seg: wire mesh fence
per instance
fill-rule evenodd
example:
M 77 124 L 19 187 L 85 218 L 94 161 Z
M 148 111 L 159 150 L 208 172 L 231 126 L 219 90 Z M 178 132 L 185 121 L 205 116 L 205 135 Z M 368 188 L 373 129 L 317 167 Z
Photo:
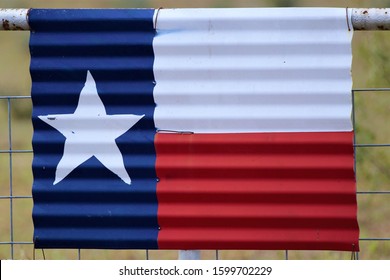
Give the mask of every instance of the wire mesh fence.
M 126 250 L 91 250 L 81 249 L 55 250 L 35 250 L 32 238 L 33 234 L 32 209 L 33 202 L 31 192 L 32 181 L 31 164 L 33 153 L 31 146 L 31 139 L 32 131 L 30 119 L 24 118 L 20 119 L 15 111 L 19 103 L 25 103 L 24 108 L 31 110 L 31 96 L 0 96 L 0 206 L 1 215 L 0 232 L 0 259 L 177 259 L 178 251 Z M 202 251 L 202 259 L 356 259 L 388 259 L 390 255 L 390 227 L 386 219 L 389 210 L 390 189 L 386 189 L 385 182 L 381 182 L 381 176 L 376 176 L 370 181 L 366 179 L 360 181 L 360 173 L 365 172 L 367 161 L 380 171 L 382 176 L 389 177 L 387 162 L 381 162 L 381 156 L 390 153 L 390 141 L 383 143 L 369 142 L 370 140 L 359 127 L 359 119 L 357 112 L 364 103 L 364 98 L 357 104 L 356 99 L 361 95 L 372 95 L 379 98 L 390 93 L 390 88 L 352 89 L 353 107 L 352 115 L 355 134 L 354 142 L 355 160 L 355 168 L 357 183 L 358 214 L 360 229 L 360 254 L 356 254 L 346 252 L 272 251 Z

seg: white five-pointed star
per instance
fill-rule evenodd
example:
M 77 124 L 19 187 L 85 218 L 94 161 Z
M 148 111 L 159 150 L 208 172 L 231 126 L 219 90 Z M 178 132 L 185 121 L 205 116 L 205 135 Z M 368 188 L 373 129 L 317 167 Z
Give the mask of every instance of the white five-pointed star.
M 94 156 L 108 169 L 118 176 L 126 183 L 130 185 L 131 181 L 130 177 L 125 168 L 122 155 L 115 141 L 115 139 L 122 135 L 138 122 L 144 115 L 123 114 L 111 115 L 107 115 L 105 107 L 98 94 L 95 81 L 90 72 L 88 71 L 85 84 L 80 94 L 77 108 L 73 114 L 64 114 L 39 116 L 40 119 L 54 128 L 66 137 L 63 155 L 57 166 L 55 177 L 54 185 L 60 182 L 76 168 L 84 162 Z

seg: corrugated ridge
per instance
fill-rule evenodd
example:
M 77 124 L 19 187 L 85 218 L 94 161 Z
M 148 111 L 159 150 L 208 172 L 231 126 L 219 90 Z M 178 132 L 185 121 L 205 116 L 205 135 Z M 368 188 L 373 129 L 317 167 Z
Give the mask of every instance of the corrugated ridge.
M 309 229 L 305 228 L 291 229 L 286 234 L 286 228 L 269 228 L 263 229 L 250 227 L 237 229 L 222 227 L 209 227 L 209 231 L 205 231 L 201 228 L 183 227 L 185 228 L 172 228 L 168 229 L 164 232 L 165 238 L 159 242 L 160 248 L 183 249 L 192 249 L 196 248 L 209 249 L 227 248 L 232 249 L 246 249 L 261 248 L 261 250 L 325 250 L 331 250 L 354 251 L 359 249 L 357 242 L 351 244 L 351 235 L 353 240 L 358 240 L 358 232 L 354 229 Z M 236 239 L 231 237 L 236 235 Z

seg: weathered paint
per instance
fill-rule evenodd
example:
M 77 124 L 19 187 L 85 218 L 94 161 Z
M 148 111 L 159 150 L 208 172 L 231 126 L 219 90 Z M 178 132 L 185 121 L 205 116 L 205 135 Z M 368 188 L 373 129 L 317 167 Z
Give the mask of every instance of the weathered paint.
M 368 8 L 366 9 L 349 9 L 351 15 L 352 25 L 355 30 L 390 30 L 390 8 Z
M 28 9 L 0 9 L 0 30 L 28 30 L 30 29 L 28 21 L 28 17 L 29 11 Z

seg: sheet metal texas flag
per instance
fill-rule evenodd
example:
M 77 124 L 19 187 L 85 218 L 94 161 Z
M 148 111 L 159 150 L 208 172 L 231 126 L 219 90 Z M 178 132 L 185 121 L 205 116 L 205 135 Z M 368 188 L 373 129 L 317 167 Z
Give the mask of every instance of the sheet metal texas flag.
M 359 250 L 351 117 L 351 33 L 348 29 L 344 9 L 232 9 L 120 10 L 34 10 L 30 11 L 31 39 L 30 43 L 34 134 L 33 139 L 33 199 L 34 243 L 37 248 L 248 249 Z

